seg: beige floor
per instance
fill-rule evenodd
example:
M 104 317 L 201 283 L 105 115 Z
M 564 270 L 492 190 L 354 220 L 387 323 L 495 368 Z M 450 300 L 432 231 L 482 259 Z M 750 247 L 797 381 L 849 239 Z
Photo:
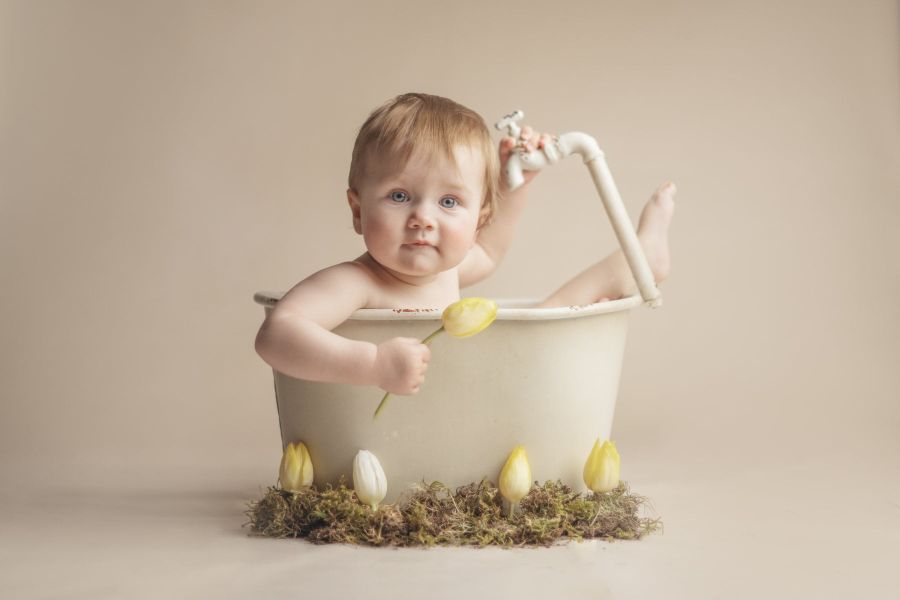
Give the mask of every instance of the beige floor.
M 450 598 L 491 596 L 501 598 L 577 597 L 596 598 L 896 598 L 900 587 L 895 569 L 900 562 L 900 466 L 897 449 L 877 456 L 875 445 L 828 450 L 828 459 L 812 454 L 777 463 L 766 451 L 686 460 L 676 452 L 666 458 L 638 459 L 628 466 L 645 477 L 631 480 L 634 489 L 652 498 L 657 514 L 664 519 L 665 531 L 640 541 L 575 543 L 549 549 L 483 550 L 448 548 L 425 550 L 314 546 L 303 541 L 254 538 L 242 527 L 244 506 L 268 482 L 258 468 L 249 467 L 213 473 L 199 467 L 160 464 L 126 471 L 115 467 L 64 473 L 52 464 L 4 469 L 4 480 L 19 483 L 4 490 L 0 503 L 0 598 L 352 598 Z

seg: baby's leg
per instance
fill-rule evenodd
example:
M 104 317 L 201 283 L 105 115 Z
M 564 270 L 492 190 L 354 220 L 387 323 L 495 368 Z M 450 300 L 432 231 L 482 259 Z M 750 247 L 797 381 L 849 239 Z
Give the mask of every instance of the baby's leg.
M 569 281 L 538 306 L 542 307 L 581 306 L 604 300 L 617 299 L 637 292 L 637 287 L 622 251 L 618 250 L 582 272 Z M 648 261 L 656 282 L 661 283 L 668 275 L 670 267 L 670 260 L 667 235 L 674 209 L 674 198 L 676 191 L 674 184 L 668 183 L 660 187 L 646 205 L 641 215 L 637 231 L 637 235 Z

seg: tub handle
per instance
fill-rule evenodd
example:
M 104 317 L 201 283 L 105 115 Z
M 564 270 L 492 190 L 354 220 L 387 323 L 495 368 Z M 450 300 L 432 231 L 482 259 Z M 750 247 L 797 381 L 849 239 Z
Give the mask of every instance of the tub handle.
M 622 250 L 645 304 L 652 308 L 662 305 L 662 298 L 645 255 L 641 247 L 634 227 L 628 215 L 605 159 L 605 155 L 594 138 L 582 132 L 568 132 L 557 137 L 554 146 L 542 150 L 526 151 L 520 143 L 505 165 L 503 175 L 512 191 L 524 182 L 522 170 L 538 170 L 572 154 L 579 154 L 587 166 Z M 495 127 L 518 140 L 521 129 L 518 124 L 524 117 L 523 111 L 517 110 L 497 122 Z

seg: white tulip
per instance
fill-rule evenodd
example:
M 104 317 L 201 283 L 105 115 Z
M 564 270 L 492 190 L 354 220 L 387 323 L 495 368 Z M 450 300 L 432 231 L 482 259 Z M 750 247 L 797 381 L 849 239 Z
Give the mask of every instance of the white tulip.
M 377 458 L 371 452 L 361 449 L 353 460 L 353 484 L 357 495 L 362 502 L 369 505 L 374 511 L 386 495 L 387 485 L 385 474 Z

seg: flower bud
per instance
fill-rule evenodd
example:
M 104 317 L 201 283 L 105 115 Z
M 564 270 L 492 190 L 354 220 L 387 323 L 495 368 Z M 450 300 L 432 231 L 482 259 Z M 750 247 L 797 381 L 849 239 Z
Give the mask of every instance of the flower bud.
M 468 297 L 460 300 L 448 306 L 442 313 L 442 321 L 444 329 L 454 337 L 463 338 L 477 334 L 486 328 L 495 320 L 497 313 L 497 304 L 493 300 L 477 297 Z
M 620 458 L 614 442 L 607 440 L 601 444 L 598 437 L 584 466 L 583 475 L 584 481 L 588 488 L 597 493 L 610 491 L 618 487 L 620 474 Z
M 524 446 L 520 445 L 513 449 L 501 471 L 499 481 L 499 489 L 504 498 L 511 503 L 516 503 L 528 493 L 532 485 L 532 473 Z
M 312 484 L 314 473 L 308 450 L 302 441 L 295 444 L 288 443 L 284 450 L 279 472 L 279 479 L 282 489 L 289 491 L 297 491 Z
M 364 503 L 371 506 L 373 512 L 386 495 L 387 485 L 385 474 L 377 458 L 371 452 L 361 449 L 353 460 L 353 480 L 354 488 L 359 499 Z

